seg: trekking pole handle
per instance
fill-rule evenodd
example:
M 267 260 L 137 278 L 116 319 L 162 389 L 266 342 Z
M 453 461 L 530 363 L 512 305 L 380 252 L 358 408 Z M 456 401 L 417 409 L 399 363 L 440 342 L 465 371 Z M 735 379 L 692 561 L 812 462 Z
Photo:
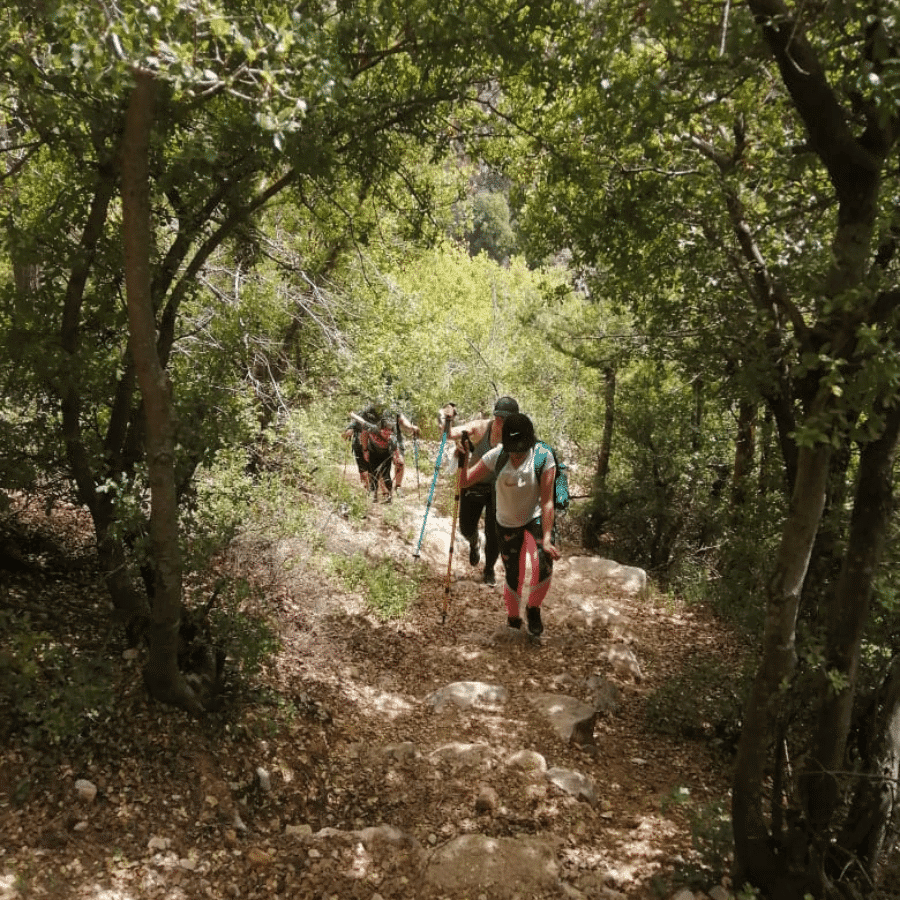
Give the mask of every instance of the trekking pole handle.
M 438 418 L 439 424 L 445 434 L 449 434 L 450 427 L 457 411 L 454 403 L 450 402 L 439 410 Z

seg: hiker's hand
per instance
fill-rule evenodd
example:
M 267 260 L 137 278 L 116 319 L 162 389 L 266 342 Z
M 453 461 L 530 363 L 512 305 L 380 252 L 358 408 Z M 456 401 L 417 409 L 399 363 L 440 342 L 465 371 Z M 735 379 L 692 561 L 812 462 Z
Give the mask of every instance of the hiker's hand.
M 456 415 L 456 407 L 454 403 L 450 402 L 440 409 L 438 416 L 439 425 L 444 428 L 446 423 L 453 420 Z
M 545 552 L 554 560 L 557 560 L 561 558 L 561 554 L 558 548 L 549 539 L 543 542 Z
M 420 434 L 420 429 L 419 427 L 414 425 L 411 429 L 412 435 L 417 438 Z

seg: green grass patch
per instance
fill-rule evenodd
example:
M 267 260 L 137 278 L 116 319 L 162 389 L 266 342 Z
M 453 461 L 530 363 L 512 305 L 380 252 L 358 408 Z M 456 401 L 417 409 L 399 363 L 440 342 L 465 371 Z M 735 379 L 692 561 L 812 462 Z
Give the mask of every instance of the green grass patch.
M 408 610 L 418 594 L 419 584 L 418 578 L 399 564 L 391 561 L 373 562 L 359 552 L 351 556 L 334 557 L 331 562 L 334 571 L 348 589 L 362 593 L 371 607 L 381 619 L 386 620 L 400 617 Z

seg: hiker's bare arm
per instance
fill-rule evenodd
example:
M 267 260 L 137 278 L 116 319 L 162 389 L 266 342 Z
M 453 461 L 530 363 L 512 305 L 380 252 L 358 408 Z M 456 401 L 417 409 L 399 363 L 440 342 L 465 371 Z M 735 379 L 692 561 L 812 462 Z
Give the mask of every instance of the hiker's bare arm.
M 490 426 L 492 420 L 488 419 L 479 419 L 450 428 L 450 438 L 459 443 L 464 432 L 468 432 L 470 440 L 473 444 L 477 444 L 482 438 L 485 432 Z
M 398 419 L 400 426 L 410 434 L 417 437 L 420 432 L 419 427 L 414 425 L 404 414 L 400 413 Z
M 464 489 L 488 477 L 492 473 L 481 458 L 473 467 L 469 468 L 469 455 L 468 448 L 464 447 L 462 451 L 462 459 L 460 463 L 460 488 Z
M 543 534 L 543 549 L 554 559 L 558 559 L 560 555 L 559 551 L 552 543 L 552 531 L 555 517 L 554 498 L 555 467 L 546 465 L 541 473 L 540 484 L 541 522 Z

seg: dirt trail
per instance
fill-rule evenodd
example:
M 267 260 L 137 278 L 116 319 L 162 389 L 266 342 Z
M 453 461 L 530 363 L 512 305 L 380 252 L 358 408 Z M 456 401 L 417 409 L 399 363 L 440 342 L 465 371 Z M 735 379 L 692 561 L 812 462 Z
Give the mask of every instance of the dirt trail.
M 333 765 L 340 758 L 345 777 L 361 797 L 374 792 L 386 820 L 411 832 L 426 847 L 463 833 L 540 834 L 558 841 L 563 868 L 571 885 L 595 885 L 631 898 L 665 895 L 674 873 L 696 861 L 686 808 L 677 801 L 689 797 L 692 810 L 711 806 L 727 796 L 727 761 L 700 742 L 678 743 L 649 730 L 644 717 L 645 701 L 694 655 L 732 653 L 729 638 L 714 621 L 649 594 L 634 593 L 611 581 L 603 587 L 607 613 L 589 627 L 564 603 L 569 560 L 580 553 L 567 541 L 544 611 L 545 633 L 540 642 L 504 639 L 506 613 L 502 598 L 502 566 L 497 568 L 498 586 L 481 583 L 481 567 L 468 565 L 468 545 L 458 535 L 454 547 L 448 615 L 443 621 L 450 527 L 448 487 L 440 488 L 419 546 L 427 486 L 390 505 L 372 505 L 366 527 L 358 530 L 332 519 L 325 527 L 328 549 L 367 554 L 372 560 L 387 559 L 423 578 L 419 604 L 401 620 L 381 625 L 350 597 L 341 598 L 343 612 L 336 617 L 333 605 L 323 628 L 298 639 L 305 677 L 328 687 L 340 710 L 334 717 L 344 739 L 331 744 Z M 585 682 L 599 675 L 620 691 L 616 711 L 596 719 L 594 747 L 564 743 L 528 700 L 533 693 L 557 692 L 585 696 Z M 582 772 L 597 788 L 597 801 L 591 804 L 531 781 L 502 763 L 521 750 L 537 751 L 549 765 Z M 437 714 L 426 699 L 447 684 L 472 681 L 502 685 L 510 694 L 501 711 L 475 712 L 452 709 Z M 385 796 L 383 748 L 408 744 L 430 765 L 402 777 L 403 789 Z M 432 770 L 441 748 L 456 742 L 487 747 L 487 759 L 476 765 L 445 766 L 437 780 Z M 610 645 L 630 647 L 641 667 L 640 682 L 627 671 L 616 671 L 606 656 Z M 358 815 L 355 828 L 370 820 Z
M 281 650 L 251 696 L 239 695 L 227 710 L 200 723 L 148 701 L 138 674 L 142 655 L 125 652 L 115 667 L 115 707 L 98 715 L 82 743 L 57 756 L 32 753 L 24 740 L 13 740 L 0 759 L 0 897 L 111 898 L 284 897 L 374 900 L 446 898 L 646 898 L 671 896 L 677 879 L 698 863 L 687 813 L 727 796 L 727 764 L 707 743 L 670 741 L 647 728 L 646 701 L 696 654 L 728 654 L 729 638 L 714 621 L 650 595 L 605 586 L 602 613 L 588 620 L 561 593 L 574 548 L 565 544 L 560 574 L 545 604 L 545 635 L 539 642 L 503 639 L 506 615 L 500 589 L 480 583 L 481 567 L 469 567 L 466 543 L 456 543 L 448 615 L 442 622 L 450 522 L 441 491 L 431 509 L 419 559 L 414 559 L 427 493 L 413 483 L 401 501 L 372 507 L 361 526 L 334 512 L 323 512 L 313 539 L 278 540 L 246 534 L 226 564 L 261 586 L 267 611 L 280 625 Z M 428 886 L 421 873 L 444 847 L 474 837 L 552 849 L 553 884 L 487 884 L 477 889 Z M 382 622 L 323 565 L 323 551 L 384 561 L 421 579 L 420 599 L 404 617 Z M 565 742 L 529 699 L 549 691 L 589 700 L 586 685 L 593 675 L 616 687 L 616 703 L 595 722 L 592 745 Z M 66 628 L 90 650 L 111 649 L 96 612 L 72 619 L 87 590 L 101 594 L 93 571 L 45 572 L 44 597 L 30 599 L 67 612 Z M 502 686 L 507 697 L 500 706 L 437 709 L 428 701 L 435 691 L 460 681 Z M 547 768 L 580 773 L 596 790 L 590 801 L 559 788 L 543 771 L 510 764 L 514 757 L 545 761 Z M 630 648 L 640 665 L 641 681 L 614 667 L 606 654 L 612 643 Z M 75 784 L 82 778 L 98 788 L 94 800 L 80 798 Z M 50 614 L 45 626 L 61 628 L 61 616 Z M 3 600 L 25 596 L 14 586 Z

